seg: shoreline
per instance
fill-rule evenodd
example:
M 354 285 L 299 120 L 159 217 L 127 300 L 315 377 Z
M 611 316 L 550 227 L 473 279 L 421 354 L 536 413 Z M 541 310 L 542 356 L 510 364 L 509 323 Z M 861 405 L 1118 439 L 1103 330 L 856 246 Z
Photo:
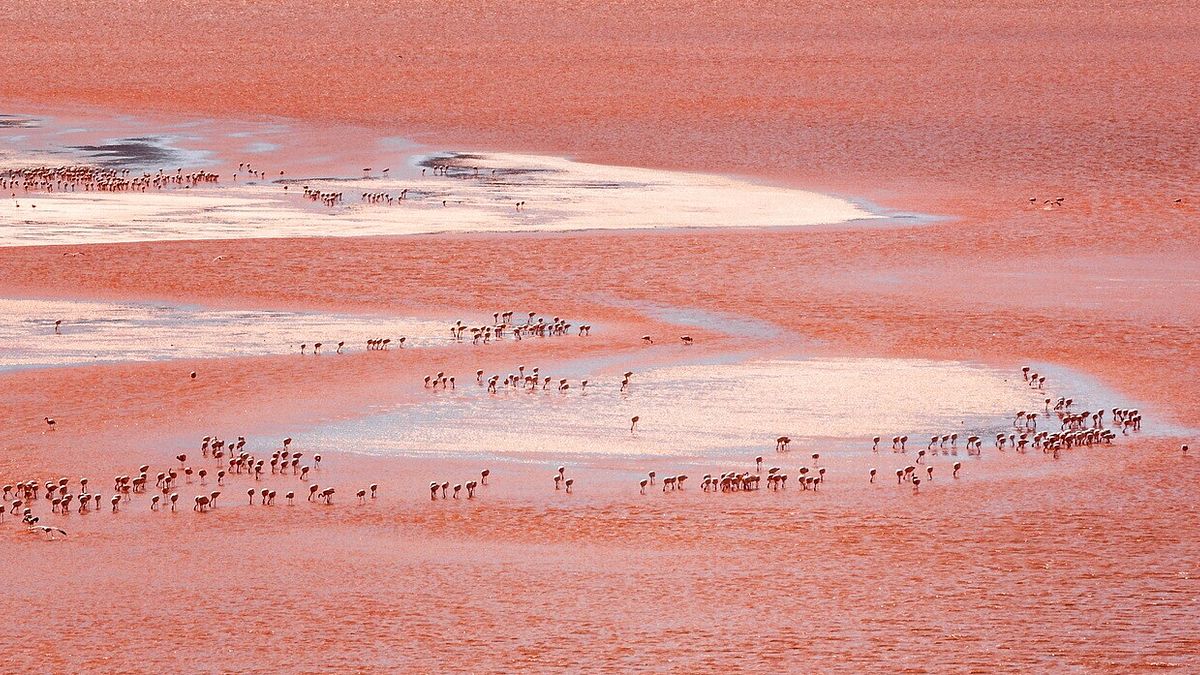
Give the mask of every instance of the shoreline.
M 364 154 L 381 154 L 380 146 L 395 144 L 395 139 L 403 139 L 402 145 L 387 152 L 400 152 L 412 160 L 447 154 L 515 155 L 609 167 L 666 172 L 725 179 L 767 187 L 812 192 L 854 203 L 873 217 L 892 219 L 913 217 L 934 222 L 948 218 L 959 218 L 962 214 L 925 213 L 904 204 L 865 195 L 892 188 L 865 182 L 856 190 L 828 179 L 824 182 L 799 174 L 790 177 L 772 171 L 756 173 L 666 162 L 638 164 L 621 162 L 618 158 L 602 154 L 573 152 L 566 148 L 552 148 L 533 145 L 498 145 L 474 143 L 469 138 L 441 137 L 432 130 L 413 130 L 401 136 L 396 135 L 397 128 L 382 123 L 358 124 L 291 117 L 281 114 L 260 113 L 256 115 L 214 114 L 133 106 L 59 103 L 49 104 L 12 98 L 0 99 L 0 108 L 24 108 L 29 116 L 68 117 L 72 120 L 120 119 L 122 124 L 130 125 L 137 118 L 156 126 L 170 128 L 174 125 L 203 124 L 230 125 L 234 128 L 266 128 L 275 125 L 305 130 L 305 137 L 327 137 L 337 131 L 346 133 L 361 146 Z M 357 163 L 344 158 L 340 163 L 349 173 L 341 179 L 353 179 L 351 166 Z M 202 165 L 194 168 L 211 168 L 214 162 L 210 159 Z M 802 227 L 838 227 L 837 223 Z M 312 180 L 340 179 L 336 176 L 323 176 Z M 243 131 L 236 134 L 241 137 L 252 132 Z M 453 150 L 468 146 L 471 150 Z M 444 234 L 439 231 L 421 234 Z M 288 184 L 299 179 L 288 178 Z
M 170 7 L 116 0 L 57 12 L 16 4 L 0 20 L 11 47 L 0 77 L 0 101 L 65 111 L 38 130 L 0 118 L 0 136 L 156 161 L 250 163 L 267 179 L 341 175 L 320 190 L 345 192 L 367 231 L 378 226 L 359 190 L 394 191 L 421 172 L 394 159 L 438 148 L 488 148 L 535 157 L 527 167 L 575 158 L 573 177 L 587 178 L 586 163 L 655 168 L 634 181 L 648 198 L 571 202 L 614 193 L 544 182 L 528 197 L 448 175 L 421 187 L 431 215 L 464 227 L 468 210 L 497 224 L 603 212 L 612 223 L 631 211 L 686 224 L 693 208 L 752 222 L 745 190 L 765 190 L 786 207 L 799 189 L 894 218 L 832 226 L 238 239 L 0 248 L 0 294 L 297 310 L 391 316 L 490 322 L 494 310 L 532 311 L 596 324 L 594 336 L 301 358 L 298 354 L 235 357 L 237 322 L 189 318 L 199 358 L 0 373 L 0 483 L 91 480 L 101 511 L 53 513 L 48 497 L 2 511 L 4 613 L 12 617 L 7 662 L 14 670 L 170 672 L 188 668 L 255 672 L 461 669 L 470 672 L 807 670 L 930 671 L 1195 669 L 1200 648 L 1194 586 L 1200 575 L 1200 463 L 1193 434 L 1200 429 L 1200 280 L 1197 146 L 1178 121 L 1196 118 L 1197 16 L 1182 6 L 1029 5 L 1003 0 L 970 6 L 830 5 L 815 13 L 772 1 L 738 13 L 723 5 L 546 6 L 522 1 L 464 6 L 416 0 L 399 10 L 366 0 L 343 12 L 287 0 L 275 8 L 226 0 Z M 1019 409 L 1043 411 L 1044 397 L 1075 396 L 1076 409 L 1139 405 L 1146 431 L 1054 455 L 996 450 L 987 432 L 1021 433 Z M 204 435 L 247 436 L 247 450 L 264 461 L 284 444 L 323 464 L 306 477 L 227 475 L 218 508 L 200 511 L 218 463 L 197 456 Z M 150 478 L 169 467 L 209 467 L 208 485 L 179 476 L 180 511 L 151 510 L 148 493 L 108 507 L 121 479 L 147 463 Z M 110 207 L 59 209 L 60 232 L 32 230 L 41 240 L 138 223 L 127 199 Z M 755 455 L 791 475 L 784 490 L 704 494 L 703 474 L 755 470 Z M 570 380 L 570 389 L 488 395 L 473 388 L 476 368 L 502 376 L 524 365 Z M 429 481 L 460 484 L 491 475 L 474 499 L 429 499 Z M 947 432 L 981 435 L 982 457 L 942 454 Z M 287 199 L 283 226 L 317 223 L 326 206 Z M 227 211 L 202 211 L 240 235 L 262 204 Z M 197 234 L 192 222 L 154 207 L 139 211 L 155 227 Z M 684 491 L 638 490 L 648 471 L 689 477 Z M 140 330 L 120 326 L 112 353 L 145 354 Z M 466 381 L 447 392 L 423 389 L 422 376 L 440 371 Z M 310 339 L 302 322 L 269 327 L 272 341 Z M 1048 376 L 1044 395 L 1023 387 L 1020 365 Z M 828 480 L 814 493 L 795 479 L 819 464 Z M 306 501 L 309 484 L 337 490 L 330 506 Z M 663 175 L 688 189 L 661 200 L 652 190 Z M 68 534 L 27 530 L 22 508 Z M 891 453 L 888 433 L 910 434 L 906 454 Z M 558 465 L 574 481 L 572 495 L 553 488 Z M 72 124 L 70 113 L 105 116 L 113 124 Z M 286 184 L 244 187 L 242 196 L 273 195 Z M 1037 419 L 1039 431 L 1058 430 L 1053 412 Z M 860 433 L 885 435 L 876 456 Z M 895 485 L 906 464 L 923 480 Z M 771 448 L 779 434 L 791 434 L 788 453 Z
M 25 191 L 0 206 L 0 228 L 5 246 L 104 243 L 168 240 L 222 240 L 234 238 L 349 237 L 427 234 L 658 230 L 690 230 L 712 228 L 862 227 L 878 219 L 886 227 L 915 214 L 875 213 L 854 200 L 713 173 L 664 171 L 631 166 L 582 163 L 563 156 L 437 150 L 412 146 L 380 153 L 386 136 L 360 140 L 361 146 L 343 145 L 340 178 L 304 176 L 312 151 L 294 138 L 318 136 L 320 131 L 293 120 L 265 125 L 201 118 L 139 129 L 141 136 L 121 138 L 110 112 L 96 111 L 83 120 L 56 120 L 37 135 L 13 134 L 17 154 L 57 152 L 60 163 L 68 152 L 78 165 L 132 167 L 157 181 L 164 176 L 161 163 L 140 163 L 131 155 L 118 164 L 97 158 L 90 150 L 129 154 L 135 145 L 154 157 L 181 153 L 206 158 L 175 184 L 175 171 L 165 174 L 166 184 L 136 185 L 120 190 L 92 188 L 89 182 L 29 191 L 30 176 L 23 177 Z M 363 158 L 386 154 L 385 166 L 350 172 L 351 153 L 361 156 L 359 163 L 376 164 Z M 246 153 L 230 143 L 272 148 L 256 152 L 252 163 L 233 161 Z M 200 184 L 188 184 L 196 167 L 207 171 Z M 286 144 L 260 142 L 281 134 L 290 139 Z M 133 125 L 137 120 L 121 118 L 120 124 Z M 398 159 L 400 172 L 389 174 Z M 36 165 L 34 158 L 16 165 Z M 73 141 L 59 139 L 66 132 Z

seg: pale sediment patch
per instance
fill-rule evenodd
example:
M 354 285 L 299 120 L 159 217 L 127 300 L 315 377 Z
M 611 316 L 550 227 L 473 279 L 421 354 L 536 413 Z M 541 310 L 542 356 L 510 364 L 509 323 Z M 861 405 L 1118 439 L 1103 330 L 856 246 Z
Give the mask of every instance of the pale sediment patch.
M 560 158 L 498 153 L 397 158 L 401 164 L 455 162 L 453 170 L 391 178 L 377 169 L 362 178 L 287 178 L 285 182 L 276 175 L 249 182 L 243 174 L 235 184 L 226 172 L 218 185 L 144 192 L 87 192 L 82 190 L 26 193 L 14 189 L 0 201 L 0 245 L 41 245 L 236 238 L 365 236 L 452 232 L 549 232 L 598 229 L 753 227 L 796 227 L 837 224 L 876 217 L 848 200 L 791 188 L 765 185 L 726 176 L 588 164 Z M 304 198 L 304 190 L 342 195 L 331 207 Z M 31 166 L 29 158 L 12 165 Z M 373 203 L 369 195 L 384 195 Z

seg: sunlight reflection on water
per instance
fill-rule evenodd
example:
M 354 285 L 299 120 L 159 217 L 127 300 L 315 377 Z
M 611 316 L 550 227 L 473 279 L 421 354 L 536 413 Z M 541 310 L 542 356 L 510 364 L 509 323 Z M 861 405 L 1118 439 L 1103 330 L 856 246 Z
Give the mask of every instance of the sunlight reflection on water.
M 279 354 L 298 352 L 300 343 L 324 342 L 324 351 L 333 352 L 339 339 L 346 341 L 348 349 L 363 350 L 366 338 L 387 337 L 395 341 L 404 335 L 407 346 L 426 346 L 451 343 L 445 323 L 395 317 L 256 310 L 223 310 L 153 304 L 0 299 L 0 369 L 75 365 L 91 363 Z M 55 320 L 63 320 L 58 336 L 54 331 Z
M 473 382 L 454 391 L 430 392 L 430 402 L 317 429 L 318 443 L 366 453 L 459 455 L 463 454 L 528 453 L 655 455 L 698 455 L 758 451 L 773 447 L 775 437 L 788 434 L 795 443 L 817 439 L 869 449 L 871 436 L 884 435 L 883 448 L 888 448 L 893 434 L 910 434 L 910 448 L 924 447 L 929 434 L 958 432 L 961 446 L 967 435 L 991 436 L 1009 428 L 1015 410 L 1042 410 L 1045 393 L 1028 389 L 1018 374 L 964 362 L 862 358 L 820 358 L 671 366 L 635 374 L 629 392 L 621 392 L 616 380 L 590 383 L 584 394 L 575 380 L 565 394 L 555 391 L 557 376 L 546 391 L 501 390 L 493 396 Z M 641 417 L 635 434 L 629 431 L 633 415 Z

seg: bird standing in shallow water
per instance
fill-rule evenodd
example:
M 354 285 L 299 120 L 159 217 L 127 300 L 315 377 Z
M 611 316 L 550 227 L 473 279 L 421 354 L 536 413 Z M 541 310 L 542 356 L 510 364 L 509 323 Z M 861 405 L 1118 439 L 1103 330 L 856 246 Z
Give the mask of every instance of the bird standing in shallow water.
M 46 534 L 48 540 L 53 540 L 55 533 L 60 534 L 64 537 L 67 537 L 67 532 L 60 528 L 50 526 L 37 525 L 29 527 L 29 532 L 40 532 Z

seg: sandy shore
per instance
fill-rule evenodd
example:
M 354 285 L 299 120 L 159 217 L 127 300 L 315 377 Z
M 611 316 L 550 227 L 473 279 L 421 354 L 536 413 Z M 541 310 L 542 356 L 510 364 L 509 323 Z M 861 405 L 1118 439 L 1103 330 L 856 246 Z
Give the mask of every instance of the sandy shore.
M 1058 363 L 1094 377 L 1184 435 L 1124 439 L 1112 449 L 1017 457 L 989 449 L 956 482 L 942 474 L 920 490 L 865 482 L 866 462 L 890 470 L 902 457 L 831 459 L 831 481 L 821 492 L 636 494 L 645 458 L 594 458 L 569 467 L 580 482 L 570 501 L 549 486 L 555 454 L 488 457 L 496 481 L 475 500 L 428 501 L 427 481 L 474 478 L 484 455 L 380 458 L 333 446 L 318 481 L 340 488 L 334 506 L 245 506 L 246 478 L 231 481 L 226 503 L 210 514 L 149 512 L 143 499 L 121 512 L 62 516 L 71 537 L 51 543 L 4 523 L 3 613 L 13 618 L 5 663 L 22 670 L 405 671 L 453 666 L 473 671 L 790 669 L 1119 671 L 1196 667 L 1197 462 L 1178 451 L 1200 418 L 1193 391 L 1200 369 L 1196 143 L 1177 122 L 1195 115 L 1195 17 L 1188 7 L 992 4 L 965 9 L 862 5 L 813 15 L 779 4 L 731 14 L 726 7 L 545 10 L 541 3 L 461 10 L 430 2 L 383 14 L 369 3 L 336 17 L 287 3 L 274 8 L 218 2 L 190 11 L 123 4 L 116 11 L 137 21 L 101 21 L 113 8 L 75 8 L 65 16 L 17 5 L 0 22 L 13 47 L 0 77 L 0 99 L 41 103 L 225 115 L 277 115 L 409 132 L 426 144 L 565 154 L 585 161 L 748 175 L 949 218 L 912 227 L 429 235 L 324 239 L 254 239 L 0 248 L 0 295 L 446 317 L 526 306 L 607 326 L 591 340 L 526 342 L 479 351 L 444 346 L 316 361 L 291 354 L 0 372 L 0 476 L 9 479 L 129 473 L 144 461 L 160 468 L 204 434 L 246 435 L 264 451 L 297 428 L 420 403 L 422 373 L 590 362 L 653 364 L 675 357 L 640 344 L 640 335 L 695 335 L 697 355 L 761 353 L 963 359 L 1009 368 L 1028 362 Z M 748 320 L 738 331 L 665 319 L 661 308 Z M 660 466 L 664 473 L 725 470 L 724 463 L 683 454 Z M 352 487 L 380 483 L 380 499 L 356 505 Z M 378 30 L 406 34 L 403 49 L 379 48 Z

